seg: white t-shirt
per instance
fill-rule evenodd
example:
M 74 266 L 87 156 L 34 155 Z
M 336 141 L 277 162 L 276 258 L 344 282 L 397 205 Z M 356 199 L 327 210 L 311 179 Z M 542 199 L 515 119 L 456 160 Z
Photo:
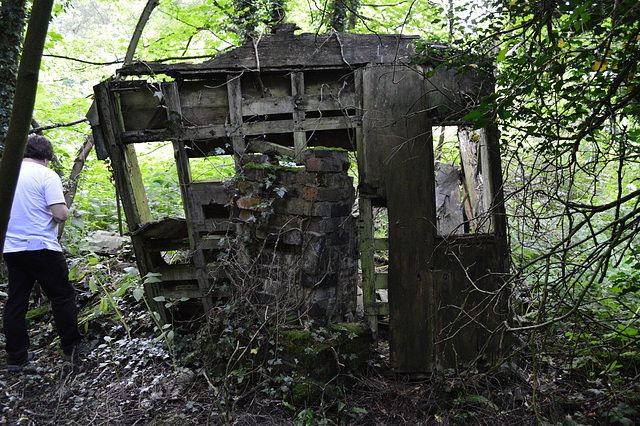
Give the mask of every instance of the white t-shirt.
M 61 252 L 62 250 L 57 238 L 58 225 L 53 216 L 48 206 L 65 202 L 61 180 L 54 171 L 41 164 L 29 161 L 23 161 L 21 167 L 10 215 L 3 252 L 7 253 L 23 251 L 30 251 L 46 249 Z

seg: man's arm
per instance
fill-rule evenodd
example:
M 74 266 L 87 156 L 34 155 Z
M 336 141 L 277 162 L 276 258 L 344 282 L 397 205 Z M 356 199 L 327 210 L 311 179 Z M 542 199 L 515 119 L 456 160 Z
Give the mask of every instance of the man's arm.
M 69 217 L 69 210 L 65 203 L 59 203 L 48 206 L 54 218 L 58 223 L 66 221 Z

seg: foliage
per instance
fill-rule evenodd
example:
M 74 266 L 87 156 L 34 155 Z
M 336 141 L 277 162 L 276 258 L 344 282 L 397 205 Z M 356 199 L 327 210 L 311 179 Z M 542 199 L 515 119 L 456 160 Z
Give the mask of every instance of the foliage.
M 577 422 L 604 421 L 627 424 L 637 416 L 637 388 L 630 379 L 636 376 L 639 336 L 640 249 L 637 242 L 640 115 L 638 2 L 490 1 L 485 4 L 381 1 L 358 5 L 355 32 L 418 34 L 428 42 L 450 44 L 459 49 L 445 49 L 446 58 L 463 68 L 495 61 L 496 92 L 466 118 L 480 126 L 492 120 L 501 125 L 506 195 L 514 269 L 513 284 L 514 319 L 509 328 L 526 343 L 518 349 L 520 362 L 531 376 L 497 389 L 475 389 L 445 375 L 434 379 L 436 391 L 451 397 L 444 401 L 429 401 L 419 406 L 419 417 L 460 424 L 512 412 L 520 419 L 534 409 L 540 423 L 550 418 L 570 424 L 571 417 L 555 415 L 552 406 L 559 393 L 548 390 L 570 380 L 581 388 L 575 401 L 563 400 L 558 406 L 578 407 L 570 414 Z M 345 403 L 337 393 L 312 406 L 289 399 L 294 384 L 308 383 L 308 378 L 282 371 L 283 347 L 276 331 L 290 327 L 289 318 L 268 315 L 241 296 L 253 292 L 249 282 L 226 283 L 234 296 L 216 314 L 205 331 L 168 344 L 173 328 L 157 328 L 149 312 L 126 313 L 133 288 L 139 288 L 141 278 L 131 274 L 116 276 L 105 259 L 93 264 L 79 246 L 94 229 L 118 231 L 116 195 L 108 162 L 87 161 L 64 238 L 65 249 L 80 257 L 71 272 L 92 302 L 83 315 L 86 326 L 109 338 L 101 340 L 95 357 L 105 375 L 95 377 L 69 401 L 68 409 L 92 403 L 105 409 L 112 400 L 101 386 L 107 378 L 126 395 L 121 405 L 154 421 L 154 410 L 146 405 L 168 375 L 164 372 L 148 379 L 145 374 L 183 349 L 195 351 L 184 357 L 206 382 L 199 394 L 211 396 L 208 407 L 227 420 L 235 408 L 252 409 L 243 397 L 259 395 L 268 399 L 264 406 L 280 404 L 296 424 L 322 424 L 359 419 L 395 421 L 399 418 L 371 408 L 374 404 Z M 34 118 L 44 125 L 82 120 L 90 104 L 93 84 L 116 73 L 144 1 L 129 2 L 76 0 L 59 7 L 51 25 Z M 248 34 L 257 39 L 273 18 L 269 2 L 198 1 L 164 1 L 153 14 L 135 57 L 143 61 L 207 57 L 242 43 Z M 156 151 L 138 153 L 154 219 L 183 214 L 170 146 Z M 290 0 L 285 5 L 288 20 L 311 32 L 326 32 L 328 4 Z M 90 127 L 86 124 L 47 130 L 65 167 Z M 387 385 L 365 389 L 379 401 L 402 401 L 405 412 L 412 408 L 420 386 Z M 226 175 L 232 161 L 217 158 L 215 168 L 208 162 L 194 167 L 201 179 Z M 155 330 L 147 340 L 135 335 L 143 326 Z M 506 400 L 523 404 L 510 411 L 503 404 Z M 326 383 L 313 383 L 309 387 L 328 392 Z M 18 399 L 7 403 L 8 410 L 19 410 Z M 330 331 L 318 332 L 318 339 L 334 337 Z M 191 401 L 181 415 L 198 409 Z M 208 350 L 206 360 L 199 355 L 202 345 Z M 380 237 L 388 234 L 381 220 Z M 127 327 L 135 334 L 131 339 L 125 336 Z M 95 325 L 108 319 L 108 327 Z
M 492 120 L 501 126 L 506 198 L 514 265 L 513 299 L 517 308 L 512 332 L 526 336 L 534 362 L 545 362 L 535 357 L 546 347 L 569 351 L 575 359 L 567 368 L 581 371 L 589 364 L 589 377 L 625 387 L 624 358 L 638 354 L 637 322 L 640 305 L 637 282 L 639 278 L 637 244 L 639 215 L 638 189 L 640 117 L 638 60 L 640 56 L 640 27 L 636 18 L 639 10 L 637 2 L 516 2 L 492 2 L 479 22 L 476 37 L 469 37 L 464 50 L 450 51 L 450 57 L 462 64 L 476 63 L 477 57 L 495 58 L 496 89 L 493 95 L 485 98 L 480 108 L 464 117 L 480 128 Z M 599 362 L 607 353 L 607 362 Z

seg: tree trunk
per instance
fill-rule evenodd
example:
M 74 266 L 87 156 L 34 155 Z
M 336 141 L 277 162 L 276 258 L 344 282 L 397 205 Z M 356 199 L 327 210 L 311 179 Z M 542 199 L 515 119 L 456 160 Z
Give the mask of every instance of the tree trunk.
M 43 50 L 46 37 L 53 4 L 53 0 L 34 0 L 27 30 L 16 82 L 15 101 L 13 106 L 5 143 L 4 154 L 0 162 L 0 215 L 0 248 L 4 247 L 4 242 L 17 180 L 29 132 L 37 91 L 38 78 Z
M 65 203 L 70 207 L 74 200 L 77 189 L 79 177 L 86 162 L 86 160 L 93 147 L 94 143 L 93 135 L 90 133 L 85 139 L 85 140 L 77 155 L 69 177 L 67 190 L 65 194 Z M 65 222 L 59 224 L 58 229 L 58 237 L 60 238 L 64 230 Z
M 333 10 L 331 15 L 329 24 L 336 32 L 340 33 L 344 33 L 347 26 L 347 0 L 333 0 Z
M 11 107 L 13 102 L 18 68 L 20 51 L 25 24 L 26 8 L 26 0 L 3 0 L 0 5 L 0 52 L 3 52 L 0 61 L 0 101 L 0 157 L 1 157 L 7 130 L 11 113 Z
M 137 24 L 133 35 L 130 41 L 126 54 L 125 60 L 123 66 L 131 65 L 132 60 L 140 38 L 144 28 L 151 14 L 155 7 L 159 4 L 159 0 L 148 0 L 148 1 L 141 15 Z

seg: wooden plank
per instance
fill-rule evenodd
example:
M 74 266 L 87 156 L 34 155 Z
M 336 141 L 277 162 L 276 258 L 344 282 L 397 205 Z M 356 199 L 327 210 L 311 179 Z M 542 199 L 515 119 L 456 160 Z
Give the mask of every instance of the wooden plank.
M 115 181 L 122 201 L 129 230 L 135 230 L 139 224 L 151 221 L 151 216 L 138 163 L 133 148 L 121 148 L 122 144 L 120 138 L 122 127 L 121 121 L 117 116 L 119 111 L 116 98 L 111 96 L 108 87 L 108 83 L 104 82 L 94 88 L 94 92 L 98 103 L 98 111 L 107 149 L 110 155 L 115 176 Z
M 190 298 L 200 298 L 204 296 L 201 289 L 195 285 L 182 284 L 182 285 L 168 287 L 159 289 L 159 293 L 167 299 L 180 299 L 185 297 Z
M 275 153 L 288 157 L 293 158 L 294 156 L 294 150 L 288 147 L 273 143 L 263 140 L 254 139 L 249 142 L 248 148 L 251 152 L 268 153 L 272 154 Z
M 389 314 L 389 304 L 382 302 L 376 302 L 364 305 L 365 311 L 369 313 L 372 317 L 376 319 L 379 317 Z M 377 323 L 376 326 L 377 328 Z
M 284 120 L 244 123 L 244 134 L 247 136 L 255 136 L 267 134 L 288 133 L 295 131 L 303 131 L 307 132 L 318 131 L 332 130 L 353 129 L 358 127 L 361 121 L 360 117 L 354 116 L 344 116 L 340 117 L 307 118 L 304 122 L 297 123 L 293 120 Z
M 173 143 L 174 147 L 174 153 L 185 212 L 193 262 L 189 271 L 183 274 L 194 274 L 183 277 L 177 276 L 176 279 L 184 280 L 196 278 L 202 293 L 206 295 L 201 300 L 206 313 L 213 307 L 213 300 L 210 291 L 211 283 L 205 269 L 206 265 L 199 234 L 196 230 L 198 226 L 204 222 L 204 214 L 200 203 L 191 195 L 191 186 L 192 182 L 189 161 L 181 135 L 182 119 L 182 113 L 177 84 L 173 82 L 162 83 L 162 88 L 172 129 L 177 136 Z
M 431 272 L 432 280 L 436 284 L 433 288 L 433 299 L 438 305 L 432 318 L 434 332 L 435 351 L 438 355 L 439 367 L 445 369 L 468 365 L 482 356 L 483 362 L 494 363 L 499 361 L 509 346 L 509 337 L 501 333 L 493 333 L 509 318 L 508 293 L 507 289 L 503 288 L 508 271 L 508 258 L 503 251 L 505 239 L 486 233 L 483 237 L 461 238 L 456 236 L 443 240 L 437 245 L 433 255 L 436 267 Z
M 294 129 L 307 132 L 312 131 L 355 129 L 361 125 L 361 118 L 357 116 L 343 116 L 341 117 L 327 117 L 307 119 L 302 123 L 296 124 L 293 119 L 289 120 L 280 120 L 244 123 L 240 128 L 242 134 L 248 137 L 253 136 L 261 136 L 267 134 L 293 133 Z M 184 127 L 182 131 L 184 140 L 220 140 L 218 146 L 222 148 L 229 139 L 227 135 L 228 127 L 224 125 L 207 125 L 194 127 Z M 122 132 L 122 142 L 125 144 L 142 143 L 156 141 L 173 141 L 176 136 L 168 129 L 151 130 Z
M 374 238 L 374 250 L 379 251 L 388 251 L 389 249 L 389 242 L 388 238 Z
M 210 204 L 228 205 L 231 200 L 231 194 L 228 185 L 223 181 L 209 180 L 193 181 L 190 186 L 192 199 L 193 198 L 199 206 Z
M 377 317 L 378 313 L 374 310 L 370 310 L 366 307 L 375 305 L 376 299 L 375 279 L 374 278 L 375 270 L 373 244 L 373 219 L 371 201 L 369 198 L 359 196 L 359 228 L 360 250 L 360 257 L 362 276 L 362 285 L 365 321 L 372 333 L 374 339 L 377 339 Z
M 231 137 L 234 153 L 236 170 L 241 171 L 241 158 L 245 153 L 246 148 L 244 139 L 242 109 L 242 93 L 240 75 L 229 74 L 227 78 L 227 85 L 230 121 L 230 125 L 227 129 L 227 132 Z
M 423 77 L 417 70 L 387 66 L 376 66 L 366 68 L 363 77 L 363 99 L 364 117 L 363 121 L 364 145 L 368 147 L 365 163 L 368 183 L 378 185 L 377 193 L 385 193 L 389 219 L 389 258 L 388 281 L 390 332 L 390 359 L 393 367 L 399 372 L 419 372 L 432 370 L 434 360 L 433 345 L 433 329 L 427 319 L 433 314 L 429 292 L 432 284 L 429 273 L 431 268 L 429 251 L 433 249 L 435 234 L 435 209 L 434 164 L 430 122 L 423 101 Z
M 431 76 L 425 79 L 424 100 L 430 111 L 429 115 L 435 125 L 457 125 L 460 119 L 480 105 L 483 97 L 493 93 L 493 76 L 491 72 L 487 72 L 480 68 L 465 67 L 464 72 L 456 67 L 449 67 L 445 66 L 437 67 L 425 66 L 421 71 L 425 75 L 430 72 L 434 72 Z
M 492 123 L 484 128 L 491 189 L 491 199 L 490 208 L 492 213 L 493 231 L 499 238 L 503 245 L 501 254 L 507 263 L 509 258 L 507 251 L 507 229 L 506 216 L 504 202 L 501 161 L 500 156 L 500 140 L 499 131 L 496 125 Z
M 248 117 L 253 115 L 282 114 L 292 113 L 296 111 L 309 112 L 338 111 L 345 109 L 352 109 L 356 107 L 356 97 L 355 93 L 341 93 L 337 98 L 330 95 L 307 95 L 295 97 L 293 96 L 271 97 L 250 99 L 244 99 L 242 103 L 243 116 Z
M 261 71 L 289 69 L 338 68 L 350 70 L 359 65 L 397 61 L 409 62 L 409 55 L 413 53 L 412 43 L 417 37 L 404 35 L 335 33 L 327 34 L 308 34 L 292 35 L 276 34 L 272 36 L 263 37 L 257 47 L 257 54 L 252 42 L 218 55 L 214 58 L 201 64 L 186 63 L 176 64 L 169 64 L 148 62 L 130 65 L 119 70 L 120 75 L 136 75 L 165 74 L 177 77 L 203 77 L 216 71 L 221 72 L 228 70 L 244 71 L 249 70 L 258 70 L 258 57 Z
M 374 274 L 374 286 L 376 290 L 381 289 L 388 289 L 388 274 L 386 273 L 378 273 Z
M 302 151 L 306 149 L 307 141 L 306 133 L 303 129 L 305 118 L 305 112 L 299 109 L 298 105 L 304 95 L 304 72 L 291 72 L 291 92 L 294 99 L 294 107 L 293 118 L 294 130 L 293 134 L 294 142 L 294 158 L 298 161 L 302 161 L 301 156 Z

